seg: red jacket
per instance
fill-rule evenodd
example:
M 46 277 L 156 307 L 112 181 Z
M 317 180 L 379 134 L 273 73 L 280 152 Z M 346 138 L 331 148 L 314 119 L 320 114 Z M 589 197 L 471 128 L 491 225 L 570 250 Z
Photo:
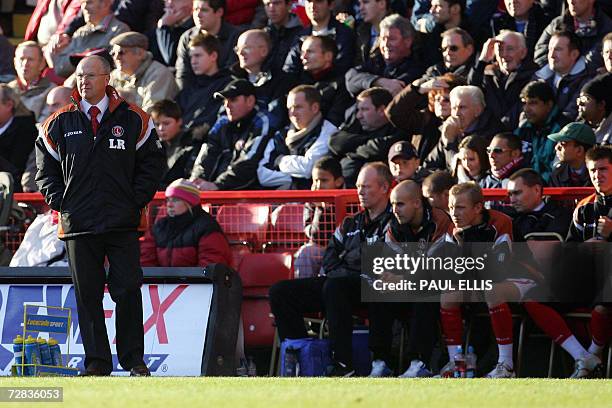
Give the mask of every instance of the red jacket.
M 232 267 L 232 256 L 228 241 L 216 220 L 198 206 L 192 209 L 192 213 L 188 212 L 180 216 L 174 217 L 164 217 L 155 222 L 152 231 L 146 234 L 141 240 L 141 255 L 140 260 L 142 266 L 184 267 L 193 266 L 205 267 L 213 263 L 221 263 Z
M 39 0 L 33 12 L 26 28 L 24 39 L 25 41 L 32 40 L 36 41 L 39 27 L 41 19 L 47 12 L 50 4 L 50 0 Z M 79 13 L 81 1 L 75 0 L 66 0 L 62 6 L 62 20 L 59 22 L 56 33 L 62 33 L 76 16 Z
M 240 25 L 251 24 L 252 21 L 255 14 L 255 10 L 258 4 L 258 0 L 227 0 L 226 5 L 226 10 L 224 14 L 224 20 L 236 26 Z

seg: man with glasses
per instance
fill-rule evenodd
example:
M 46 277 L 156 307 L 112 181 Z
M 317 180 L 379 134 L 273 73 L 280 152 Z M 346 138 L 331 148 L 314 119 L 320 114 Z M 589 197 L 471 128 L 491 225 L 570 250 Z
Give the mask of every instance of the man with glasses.
M 482 188 L 506 188 L 510 176 L 515 172 L 522 168 L 527 167 L 522 155 L 521 142 L 519 138 L 511 133 L 498 133 L 491 141 L 487 148 L 487 152 L 491 168 L 487 172 L 486 176 L 481 180 L 480 184 Z
M 139 261 L 138 230 L 145 206 L 153 197 L 162 176 L 164 155 L 152 122 L 147 113 L 122 99 L 114 89 L 108 85 L 110 78 L 109 62 L 97 55 L 82 59 L 76 70 L 77 86 L 72 95 L 72 102 L 52 115 L 43 125 L 37 143 L 37 168 L 36 183 L 50 208 L 60 213 L 59 238 L 66 240 L 67 254 L 75 288 L 80 331 L 85 352 L 85 376 L 108 376 L 114 368 L 105 321 L 103 302 L 105 283 L 116 306 L 116 344 L 119 364 L 133 376 L 149 376 L 150 372 L 143 359 L 144 341 L 142 298 L 140 289 L 143 277 Z M 108 278 L 104 266 L 106 257 L 109 263 Z
M 136 105 L 149 112 L 155 102 L 166 99 L 174 99 L 178 90 L 173 73 L 164 65 L 154 60 L 152 55 L 148 50 L 149 41 L 145 35 L 135 32 L 126 32 L 112 39 L 110 43 L 112 47 L 111 52 L 116 68 L 111 73 L 110 85 L 114 87 L 125 100 Z

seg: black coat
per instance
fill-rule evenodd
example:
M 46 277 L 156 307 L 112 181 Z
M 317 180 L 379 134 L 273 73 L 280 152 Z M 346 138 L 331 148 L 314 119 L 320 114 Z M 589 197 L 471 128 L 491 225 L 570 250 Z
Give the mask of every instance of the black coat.
M 525 235 L 535 232 L 551 232 L 558 233 L 561 237 L 565 238 L 567 234 L 572 218 L 572 214 L 569 208 L 560 206 L 552 201 L 547 201 L 541 210 L 525 213 L 520 213 L 513 218 L 513 241 L 520 242 L 525 241 Z
M 33 115 L 25 116 L 14 116 L 11 124 L 0 136 L 0 157 L 4 163 L 2 171 L 7 171 L 11 173 L 15 182 L 16 188 L 20 191 L 20 184 L 21 176 L 25 170 L 27 161 L 30 154 L 34 148 L 35 141 L 38 135 L 37 129 L 35 125 L 35 119 Z
M 542 7 L 535 2 L 529 12 L 528 19 L 523 33 L 525 37 L 529 55 L 533 56 L 535 48 L 541 34 L 556 14 L 550 14 L 544 11 Z M 516 21 L 513 17 L 506 13 L 499 13 L 492 18 L 491 22 L 493 35 L 498 35 L 501 30 L 508 30 L 517 31 Z
M 210 128 L 216 121 L 222 102 L 214 98 L 214 93 L 223 89 L 232 79 L 228 70 L 222 69 L 212 76 L 202 75 L 194 76 L 191 85 L 181 90 L 177 96 L 176 101 L 181 108 L 183 115 L 183 125 L 188 128 L 205 124 Z

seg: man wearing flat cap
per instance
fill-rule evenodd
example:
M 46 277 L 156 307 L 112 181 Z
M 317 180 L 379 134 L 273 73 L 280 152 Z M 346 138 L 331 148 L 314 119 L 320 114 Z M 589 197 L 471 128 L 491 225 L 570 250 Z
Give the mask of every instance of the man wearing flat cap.
M 110 42 L 111 46 L 111 53 L 116 67 L 111 73 L 110 85 L 114 87 L 125 100 L 140 107 L 148 113 L 155 102 L 166 99 L 174 99 L 178 92 L 178 88 L 173 73 L 165 65 L 153 60 L 152 54 L 148 50 L 148 38 L 143 34 L 131 31 L 115 36 Z
M 214 94 L 215 99 L 222 99 L 225 109 L 225 114 L 220 116 L 211 129 L 208 135 L 207 142 L 202 145 L 191 174 L 191 178 L 201 190 L 253 190 L 262 188 L 257 176 L 259 167 L 270 137 L 269 122 L 267 116 L 258 110 L 256 106 L 256 90 L 252 83 L 244 79 L 237 79 L 232 81 L 221 91 Z

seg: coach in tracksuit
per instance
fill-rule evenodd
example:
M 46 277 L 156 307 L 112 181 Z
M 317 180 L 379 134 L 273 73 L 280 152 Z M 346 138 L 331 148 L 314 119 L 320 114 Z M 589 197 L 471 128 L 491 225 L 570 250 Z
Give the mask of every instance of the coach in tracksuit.
M 36 144 L 37 166 L 36 183 L 49 206 L 60 213 L 59 237 L 65 241 L 75 290 L 81 335 L 85 351 L 85 375 L 109 375 L 113 369 L 102 301 L 106 282 L 116 307 L 115 323 L 118 360 L 122 367 L 135 376 L 151 375 L 143 360 L 144 346 L 143 314 L 140 288 L 143 277 L 139 262 L 138 230 L 144 206 L 151 200 L 162 177 L 164 154 L 149 116 L 139 108 L 124 101 L 113 88 L 108 86 L 110 69 L 108 62 L 97 56 L 83 58 L 76 70 L 77 86 L 70 103 L 51 116 L 44 124 Z M 109 263 L 108 280 L 104 269 L 105 256 Z

